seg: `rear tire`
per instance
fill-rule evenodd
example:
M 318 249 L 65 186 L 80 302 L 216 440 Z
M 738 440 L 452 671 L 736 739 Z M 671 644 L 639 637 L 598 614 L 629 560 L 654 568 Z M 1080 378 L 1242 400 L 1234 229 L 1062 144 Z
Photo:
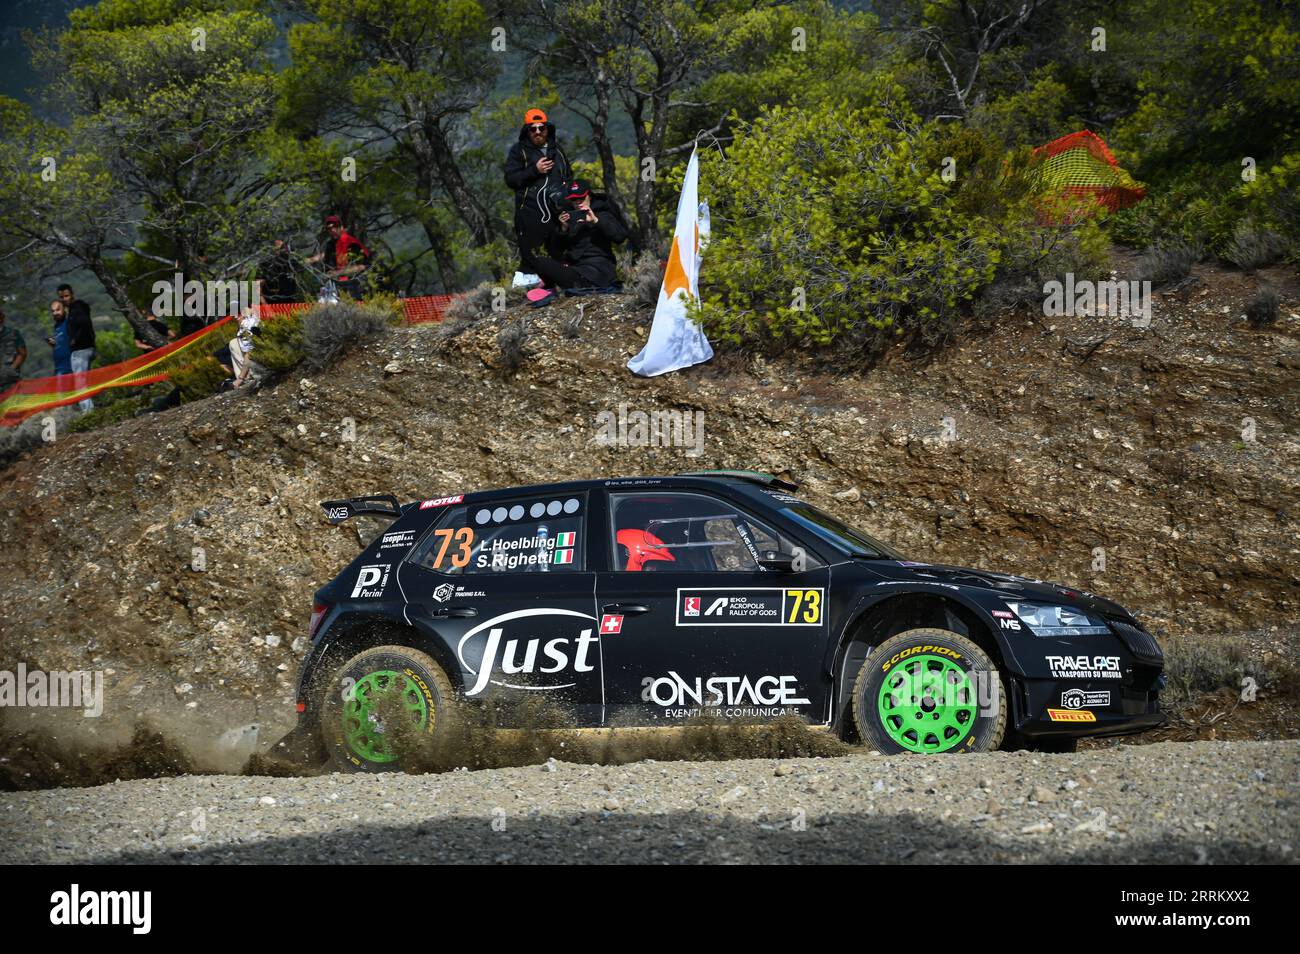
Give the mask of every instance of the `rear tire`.
M 987 752 L 998 749 L 1006 732 L 1007 704 L 997 666 L 974 642 L 956 632 L 922 627 L 893 636 L 870 653 L 854 681 L 853 720 L 865 743 L 882 754 L 921 753 Z
M 407 646 L 389 645 L 366 649 L 342 664 L 326 688 L 321 721 L 323 739 L 332 767 L 345 772 L 387 772 L 400 770 L 400 745 L 394 746 L 393 739 L 418 741 L 446 735 L 455 718 L 456 704 L 453 688 L 441 667 L 429 655 Z M 393 728 L 385 725 L 380 709 L 386 718 L 410 720 Z

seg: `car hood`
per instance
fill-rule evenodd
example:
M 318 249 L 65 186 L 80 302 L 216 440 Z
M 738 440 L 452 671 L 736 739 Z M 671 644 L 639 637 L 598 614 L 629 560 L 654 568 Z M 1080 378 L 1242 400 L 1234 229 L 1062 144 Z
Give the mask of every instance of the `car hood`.
M 1095 613 L 1130 619 L 1132 615 L 1119 604 L 1094 594 L 1064 585 L 992 571 L 959 566 L 888 560 L 865 561 L 872 571 L 890 580 L 905 581 L 938 582 L 963 587 L 982 589 L 1005 599 L 1033 601 L 1067 605 Z

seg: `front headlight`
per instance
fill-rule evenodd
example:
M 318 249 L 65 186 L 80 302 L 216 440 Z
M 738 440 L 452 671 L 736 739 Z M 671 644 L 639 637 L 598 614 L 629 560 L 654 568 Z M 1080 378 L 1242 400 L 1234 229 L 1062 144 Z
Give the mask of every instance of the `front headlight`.
M 1037 637 L 1060 637 L 1109 634 L 1110 630 L 1103 620 L 1092 617 L 1082 611 L 1067 606 L 1018 602 L 1006 602 L 1009 609 L 1025 623 Z

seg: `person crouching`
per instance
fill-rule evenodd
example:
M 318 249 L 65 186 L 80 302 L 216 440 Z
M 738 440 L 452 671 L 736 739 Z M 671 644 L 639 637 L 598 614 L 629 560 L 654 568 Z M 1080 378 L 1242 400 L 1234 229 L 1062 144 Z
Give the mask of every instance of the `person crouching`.
M 608 288 L 616 283 L 617 274 L 614 246 L 628 239 L 628 230 L 612 201 L 599 194 L 593 195 L 585 182 L 575 179 L 567 190 L 563 209 L 558 216 L 557 246 L 561 250 L 561 257 L 538 257 L 534 259 L 537 273 L 543 280 L 543 287 L 529 292 L 528 297 L 535 305 L 544 302 L 554 295 L 554 288 Z

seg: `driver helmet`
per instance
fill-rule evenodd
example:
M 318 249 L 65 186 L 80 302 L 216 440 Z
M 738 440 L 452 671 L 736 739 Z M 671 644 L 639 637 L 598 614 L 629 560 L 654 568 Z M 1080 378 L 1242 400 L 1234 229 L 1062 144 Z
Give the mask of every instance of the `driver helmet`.
M 627 548 L 628 558 L 625 571 L 641 571 L 647 561 L 655 560 L 675 562 L 675 558 L 666 548 L 662 540 L 647 531 L 636 529 L 624 529 L 616 532 L 616 542 Z

